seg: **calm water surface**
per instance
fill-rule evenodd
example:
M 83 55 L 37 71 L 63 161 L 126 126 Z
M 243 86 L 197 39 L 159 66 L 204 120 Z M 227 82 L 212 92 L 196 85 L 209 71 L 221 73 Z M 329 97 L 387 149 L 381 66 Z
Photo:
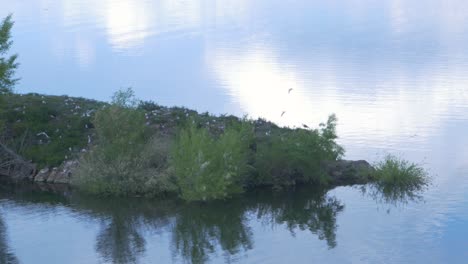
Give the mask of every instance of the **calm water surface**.
M 338 188 L 325 193 L 305 188 L 293 193 L 272 194 L 267 192 L 256 193 L 221 204 L 189 205 L 175 202 L 99 200 L 68 193 L 36 193 L 8 188 L 0 190 L 0 262 L 39 263 L 159 263 L 207 262 L 218 263 L 468 263 L 468 15 L 468 2 L 460 0 L 392 1 L 349 0 L 345 1 L 265 0 L 182 1 L 170 0 L 0 0 L 0 17 L 14 12 L 14 51 L 19 53 L 21 65 L 18 75 L 23 78 L 16 91 L 80 96 L 106 100 L 119 88 L 132 86 L 140 98 L 152 100 L 164 105 L 182 105 L 202 111 L 263 117 L 287 126 L 316 125 L 333 112 L 338 115 L 340 142 L 347 150 L 346 158 L 374 161 L 389 152 L 425 165 L 433 177 L 433 185 L 416 201 L 385 201 L 352 187 Z

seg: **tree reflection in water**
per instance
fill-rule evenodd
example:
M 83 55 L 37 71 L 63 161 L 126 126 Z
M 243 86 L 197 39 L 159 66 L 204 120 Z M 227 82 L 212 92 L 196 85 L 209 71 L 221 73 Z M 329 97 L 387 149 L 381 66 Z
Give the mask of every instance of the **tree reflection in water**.
M 166 228 L 170 223 L 169 219 L 170 213 L 165 206 L 170 204 L 159 205 L 158 202 L 144 199 L 116 198 L 109 199 L 92 197 L 79 195 L 71 195 L 70 200 L 71 206 L 76 209 L 82 214 L 85 213 L 93 219 L 98 219 L 101 223 L 101 227 L 96 239 L 95 248 L 97 252 L 103 259 L 107 263 L 139 263 L 139 259 L 143 256 L 146 250 L 145 230 L 149 228 L 156 230 Z
M 205 263 L 209 258 L 209 254 L 214 253 L 216 248 L 220 247 L 225 253 L 227 259 L 243 250 L 246 251 L 252 248 L 252 233 L 247 222 L 246 209 L 244 199 L 234 199 L 227 202 L 218 201 L 205 204 L 194 203 L 188 204 L 179 210 L 176 215 L 174 227 L 172 231 L 173 245 L 173 253 L 181 256 L 192 263 Z
M 18 259 L 16 257 L 10 250 L 7 239 L 6 232 L 6 226 L 1 215 L 0 216 L 0 263 L 6 263 L 10 264 L 19 263 Z
M 362 194 L 371 198 L 379 204 L 386 206 L 392 206 L 396 207 L 401 206 L 405 206 L 410 203 L 415 203 L 424 201 L 423 193 L 428 189 L 429 183 L 406 185 L 387 186 L 376 183 L 364 185 L 358 187 Z M 390 212 L 390 208 L 386 211 Z
M 326 190 L 303 187 L 285 192 L 274 192 L 263 190 L 248 193 L 229 200 L 203 203 L 187 203 L 173 199 L 161 199 L 157 200 L 121 198 L 99 198 L 86 196 L 71 192 L 68 188 L 55 190 L 50 188 L 38 190 L 37 184 L 19 188 L 11 188 L 3 183 L 0 187 L 0 198 L 14 202 L 16 206 L 32 206 L 41 211 L 48 212 L 59 206 L 69 207 L 74 217 L 101 223 L 101 228 L 96 237 L 95 249 L 105 262 L 116 263 L 138 263 L 145 254 L 148 235 L 153 233 L 170 234 L 172 241 L 170 246 L 174 258 L 179 258 L 192 263 L 202 263 L 208 261 L 214 254 L 223 253 L 227 262 L 254 247 L 253 232 L 250 222 L 258 222 L 268 225 L 284 225 L 293 236 L 299 231 L 308 231 L 327 243 L 330 249 L 336 246 L 337 215 L 344 210 L 344 205 L 334 197 L 329 196 Z M 363 192 L 380 202 L 387 204 L 403 204 L 420 199 L 425 186 L 413 186 L 409 188 L 383 188 L 372 184 L 360 187 Z M 0 214 L 0 263 L 18 263 L 17 259 L 11 252 L 7 243 L 6 226 Z
M 241 197 L 224 202 L 220 201 L 203 204 L 189 204 L 177 214 L 175 227 L 172 233 L 175 253 L 181 255 L 185 259 L 193 263 L 202 263 L 208 260 L 209 254 L 214 252 L 217 246 L 221 247 L 227 259 L 242 250 L 246 251 L 253 248 L 253 242 L 251 229 L 248 225 L 248 216 L 254 216 L 263 223 L 270 225 L 285 224 L 294 236 L 296 230 L 308 230 L 317 235 L 319 239 L 325 240 L 330 248 L 336 247 L 336 215 L 345 208 L 336 198 L 327 197 L 325 190 L 306 188 L 299 188 L 293 191 L 278 193 L 273 193 L 269 191 L 261 191 L 247 194 Z
M 112 218 L 111 222 L 103 228 L 97 237 L 96 249 L 106 261 L 110 261 L 113 263 L 137 263 L 139 256 L 145 252 L 145 240 L 138 230 L 139 223 L 132 223 L 131 221 L 127 221 L 123 218 L 117 216 Z
M 336 215 L 345 208 L 337 199 L 326 195 L 326 191 L 308 188 L 299 188 L 288 192 L 274 193 L 267 191 L 256 191 L 225 201 L 218 201 L 203 203 L 185 203 L 179 200 L 167 199 L 154 200 L 146 199 L 135 199 L 97 198 L 66 192 L 66 196 L 58 195 L 55 202 L 50 193 L 34 192 L 27 190 L 16 192 L 13 199 L 16 203 L 39 203 L 42 208 L 53 207 L 58 203 L 70 207 L 77 217 L 100 222 L 101 227 L 96 237 L 95 248 L 104 262 L 117 263 L 138 263 L 145 254 L 148 235 L 157 232 L 171 234 L 171 249 L 174 258 L 180 258 L 191 263 L 203 263 L 208 261 L 213 254 L 223 253 L 227 262 L 254 247 L 252 229 L 249 224 L 252 219 L 267 225 L 285 225 L 293 235 L 298 231 L 308 230 L 326 242 L 330 248 L 336 247 Z M 0 232 L 2 238 L 0 252 L 4 252 L 4 233 L 3 228 Z M 58 191 L 63 194 L 64 190 Z
M 320 240 L 325 240 L 330 248 L 337 246 L 336 237 L 336 218 L 338 213 L 344 210 L 344 205 L 334 197 L 330 197 L 326 195 L 327 190 L 311 188 L 298 188 L 295 190 L 287 193 L 283 193 L 275 195 L 257 195 L 257 203 L 252 203 L 252 207 L 257 213 L 258 219 L 270 219 L 270 223 L 275 224 L 285 224 L 294 236 L 296 230 L 308 230 L 312 233 L 317 235 Z

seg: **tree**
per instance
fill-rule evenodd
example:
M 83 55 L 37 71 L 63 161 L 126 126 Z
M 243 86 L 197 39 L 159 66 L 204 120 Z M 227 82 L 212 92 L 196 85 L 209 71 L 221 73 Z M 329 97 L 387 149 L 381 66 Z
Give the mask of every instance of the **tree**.
M 14 78 L 15 71 L 19 65 L 16 60 L 17 60 L 17 54 L 12 55 L 9 57 L 5 55 L 9 50 L 13 42 L 11 40 L 11 30 L 13 26 L 12 15 L 8 15 L 0 24 L 0 94 L 11 93 L 15 84 L 17 83 L 19 79 Z

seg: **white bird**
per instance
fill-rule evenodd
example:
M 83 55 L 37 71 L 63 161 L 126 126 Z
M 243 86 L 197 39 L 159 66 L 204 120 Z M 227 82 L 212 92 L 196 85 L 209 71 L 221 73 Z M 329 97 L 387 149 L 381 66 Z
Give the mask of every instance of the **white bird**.
M 50 138 L 47 133 L 43 132 L 39 132 L 41 133 L 36 134 L 36 136 L 41 136 L 42 135 L 46 137 L 46 138 Z

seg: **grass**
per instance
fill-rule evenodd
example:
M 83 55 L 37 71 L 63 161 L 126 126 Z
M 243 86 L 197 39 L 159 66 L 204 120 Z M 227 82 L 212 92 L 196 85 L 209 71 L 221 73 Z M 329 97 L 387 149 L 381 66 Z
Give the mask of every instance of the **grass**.
M 425 169 L 417 164 L 402 159 L 392 155 L 387 155 L 382 162 L 378 162 L 375 166 L 375 179 L 378 184 L 383 187 L 398 187 L 415 188 L 428 185 L 429 181 L 428 174 Z
M 405 204 L 411 201 L 421 200 L 421 192 L 425 190 L 429 185 L 431 180 L 426 170 L 422 166 L 397 157 L 393 155 L 387 155 L 383 160 L 374 165 L 375 169 L 374 177 L 374 181 L 369 187 L 369 194 L 376 200 L 390 204 Z

